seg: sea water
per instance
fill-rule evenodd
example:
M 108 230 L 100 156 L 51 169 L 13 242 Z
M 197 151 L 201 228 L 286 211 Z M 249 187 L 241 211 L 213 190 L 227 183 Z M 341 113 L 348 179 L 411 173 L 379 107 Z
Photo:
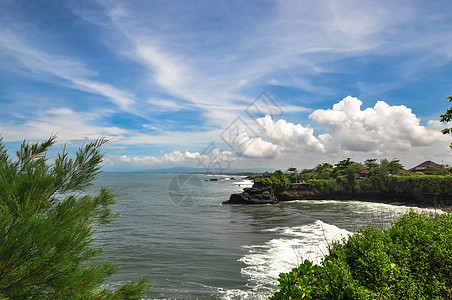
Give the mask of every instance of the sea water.
M 108 280 L 107 286 L 114 288 L 127 282 L 147 277 L 152 288 L 145 299 L 267 299 L 276 289 L 278 274 L 289 271 L 307 258 L 319 264 L 332 241 L 344 239 L 359 228 L 371 224 L 386 227 L 411 208 L 403 206 L 347 201 L 297 201 L 281 203 L 274 205 L 220 205 L 233 193 L 240 193 L 244 187 L 249 187 L 252 183 L 241 177 L 198 175 L 159 173 L 103 173 L 95 183 L 92 193 L 104 186 L 117 196 L 113 211 L 119 215 L 112 224 L 96 229 L 96 244 L 104 248 L 106 258 L 114 264 L 120 266 L 119 271 Z

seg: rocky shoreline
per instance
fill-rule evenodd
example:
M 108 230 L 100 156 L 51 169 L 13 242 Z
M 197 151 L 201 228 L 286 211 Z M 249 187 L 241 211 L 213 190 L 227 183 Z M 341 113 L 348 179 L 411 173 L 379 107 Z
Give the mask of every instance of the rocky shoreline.
M 221 204 L 239 204 L 243 205 L 262 204 L 275 204 L 286 201 L 305 200 L 349 200 L 370 202 L 413 206 L 425 208 L 436 208 L 444 210 L 451 210 L 452 206 L 452 194 L 426 193 L 419 195 L 412 193 L 378 192 L 367 192 L 346 194 L 344 193 L 321 193 L 312 185 L 308 183 L 292 183 L 281 193 L 276 193 L 268 186 L 263 186 L 257 182 L 250 188 L 244 188 L 243 192 L 238 194 L 232 194 L 229 199 Z

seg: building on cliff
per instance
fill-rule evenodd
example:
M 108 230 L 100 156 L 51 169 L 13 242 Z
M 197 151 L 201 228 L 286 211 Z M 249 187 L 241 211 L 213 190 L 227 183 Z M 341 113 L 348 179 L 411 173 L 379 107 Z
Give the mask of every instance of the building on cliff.
M 432 168 L 440 170 L 444 170 L 444 167 L 432 161 L 426 161 L 422 163 L 408 170 L 408 171 L 415 172 L 421 172 L 427 170 L 428 168 Z

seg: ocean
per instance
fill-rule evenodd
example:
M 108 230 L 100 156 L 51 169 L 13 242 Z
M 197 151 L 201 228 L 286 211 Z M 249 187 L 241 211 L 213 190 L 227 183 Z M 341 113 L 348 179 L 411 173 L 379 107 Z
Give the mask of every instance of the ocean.
M 244 187 L 249 187 L 252 183 L 241 177 L 219 176 L 161 173 L 103 173 L 96 181 L 92 191 L 105 187 L 115 194 L 117 202 L 112 210 L 119 215 L 112 223 L 97 229 L 95 245 L 105 248 L 105 257 L 115 265 L 120 265 L 119 271 L 108 280 L 107 286 L 116 287 L 129 281 L 148 277 L 152 289 L 144 299 L 267 299 L 276 289 L 278 274 L 290 270 L 306 259 L 319 263 L 332 240 L 341 240 L 361 227 L 371 224 L 388 227 L 392 221 L 408 211 L 410 207 L 351 201 L 297 201 L 268 205 L 243 206 L 237 205 L 221 205 L 222 201 L 229 199 L 230 193 L 240 193 Z

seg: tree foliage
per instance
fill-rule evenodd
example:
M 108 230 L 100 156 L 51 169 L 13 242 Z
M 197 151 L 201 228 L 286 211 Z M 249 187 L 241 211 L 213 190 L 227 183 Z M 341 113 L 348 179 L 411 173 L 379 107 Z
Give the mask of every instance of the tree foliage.
M 298 181 L 299 174 L 298 171 L 296 167 L 289 167 L 287 170 L 288 173 L 289 171 L 289 176 L 295 180 L 295 182 L 299 182 Z
M 315 178 L 318 179 L 330 179 L 332 176 L 332 174 L 334 166 L 329 163 L 320 163 L 322 164 L 318 164 L 314 170 L 316 174 Z
M 385 166 L 388 172 L 392 174 L 397 174 L 403 170 L 404 168 L 403 166 L 398 159 L 394 159 L 394 160 L 388 162 Z
M 113 291 L 102 288 L 104 281 L 111 275 L 117 271 L 116 267 L 102 260 L 102 250 L 91 245 L 95 228 L 108 223 L 116 216 L 111 213 L 110 207 L 114 202 L 113 195 L 104 189 L 94 196 L 83 193 L 100 172 L 100 164 L 104 156 L 100 149 L 107 141 L 102 138 L 80 147 L 72 159 L 65 147 L 51 162 L 46 154 L 55 143 L 55 135 L 44 142 L 31 144 L 25 141 L 16 152 L 16 159 L 10 158 L 4 144 L 0 138 L 0 298 L 13 299 L 137 299 L 147 290 L 147 281 L 144 279 L 137 283 L 131 282 Z
M 451 122 L 452 120 L 452 104 L 451 107 L 448 109 L 447 109 L 445 113 L 440 116 L 441 119 L 439 120 L 442 122 Z M 452 127 L 449 127 L 442 130 L 443 135 L 444 134 L 450 134 L 452 131 Z M 452 96 L 450 96 L 447 98 L 451 103 L 452 101 Z M 452 142 L 450 146 L 452 149 Z
M 271 299 L 275 300 L 284 299 L 411 299 L 452 299 L 452 243 L 452 213 L 426 216 L 410 212 L 399 219 L 388 229 L 384 230 L 370 226 L 360 230 L 346 240 L 334 244 L 330 249 L 329 253 L 318 267 L 307 260 L 298 267 L 287 273 L 280 274 L 278 290 Z
M 270 177 L 266 178 L 261 181 L 262 184 L 265 185 L 271 186 L 273 195 L 271 196 L 274 197 L 283 192 L 286 187 L 290 185 L 290 179 L 280 170 L 276 170 Z
M 364 165 L 366 168 L 366 169 L 370 170 L 376 167 L 378 167 L 377 159 L 368 159 L 364 161 Z
M 358 172 L 363 169 L 363 166 L 359 163 L 353 161 L 352 162 L 350 158 L 346 158 L 348 159 L 343 160 L 336 164 L 333 170 L 332 174 L 335 179 L 344 187 L 347 193 L 354 193 L 356 184 L 357 176 Z

